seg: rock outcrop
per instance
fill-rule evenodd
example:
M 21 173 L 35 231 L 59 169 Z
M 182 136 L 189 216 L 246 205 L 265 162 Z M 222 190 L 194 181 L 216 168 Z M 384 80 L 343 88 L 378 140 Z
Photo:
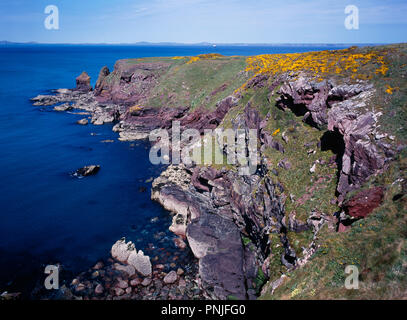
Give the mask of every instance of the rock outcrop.
M 64 104 L 56 106 L 54 108 L 55 111 L 62 112 L 68 111 L 73 109 L 71 105 L 68 103 L 64 103 Z
M 87 92 L 92 91 L 92 88 L 90 84 L 90 77 L 84 70 L 81 75 L 76 78 L 76 90 L 82 92 Z
M 188 108 L 156 108 L 146 107 L 141 109 L 138 111 L 134 111 L 130 108 L 122 115 L 121 120 L 114 128 L 114 131 L 119 132 L 121 140 L 138 140 L 147 138 L 152 130 L 160 128 L 164 129 L 168 129 L 172 127 L 172 121 L 179 119 L 186 114 Z
M 77 121 L 77 124 L 82 125 L 87 125 L 89 121 L 85 118 L 83 119 L 81 119 Z
M 339 133 L 330 144 L 337 147 L 343 145 L 343 150 L 338 150 L 338 160 L 341 165 L 338 184 L 339 202 L 341 203 L 349 191 L 359 188 L 371 174 L 380 172 L 391 159 L 394 154 L 389 145 L 374 140 L 378 129 L 377 121 L 381 114 L 369 111 L 367 107 L 369 101 L 375 90 L 372 85 L 361 81 L 356 84 L 345 84 L 337 85 L 332 81 L 316 82 L 302 75 L 296 80 L 286 81 L 279 91 L 280 96 L 276 103 L 280 108 L 292 110 L 297 115 L 301 115 L 306 123 L 319 128 L 327 127 L 329 131 Z
M 229 297 L 236 297 L 240 299 L 256 298 L 256 279 L 270 252 L 268 237 L 271 232 L 280 234 L 285 228 L 282 222 L 284 215 L 284 207 L 275 191 L 273 183 L 267 175 L 267 168 L 260 166 L 256 173 L 250 176 L 239 175 L 238 171 L 219 170 L 209 167 L 187 167 L 180 165 L 170 167 L 154 180 L 152 191 L 152 199 L 158 201 L 168 210 L 174 212 L 173 223 L 170 228 L 175 233 L 186 238 L 194 254 L 199 260 L 199 271 L 204 291 L 210 298 L 219 299 L 225 299 Z M 261 129 L 260 118 L 254 109 L 247 107 L 243 116 L 235 121 L 234 125 L 243 128 Z M 283 234 L 284 242 L 284 253 L 283 257 L 289 266 L 296 260 L 295 253 L 290 247 L 289 242 Z M 243 244 L 242 235 L 251 240 L 250 244 Z
M 75 171 L 75 175 L 78 176 L 82 176 L 84 177 L 94 175 L 98 173 L 100 169 L 100 165 L 89 165 L 91 166 L 86 166 Z
M 128 60 L 118 60 L 115 65 L 113 74 L 107 74 L 107 69 L 102 69 L 96 91 L 96 98 L 101 103 L 108 103 L 132 105 L 145 103 L 144 102 L 149 98 L 151 90 L 156 86 L 161 75 L 168 70 L 170 64 L 162 62 L 152 63 L 134 63 Z
M 344 203 L 344 208 L 346 213 L 352 217 L 357 218 L 364 218 L 369 215 L 372 211 L 380 205 L 383 199 L 384 191 L 382 187 L 376 187 L 360 191 L 354 196 L 350 199 Z
M 235 96 L 229 96 L 222 100 L 216 105 L 216 109 L 212 112 L 206 111 L 208 110 L 198 109 L 184 116 L 181 120 L 181 126 L 183 127 L 197 129 L 202 135 L 205 129 L 212 130 L 218 127 L 229 110 L 237 104 L 238 100 Z
M 97 81 L 95 85 L 95 94 L 100 94 L 102 90 L 102 86 L 104 81 L 106 78 L 110 73 L 110 71 L 107 66 L 105 66 L 100 70 L 99 75 Z

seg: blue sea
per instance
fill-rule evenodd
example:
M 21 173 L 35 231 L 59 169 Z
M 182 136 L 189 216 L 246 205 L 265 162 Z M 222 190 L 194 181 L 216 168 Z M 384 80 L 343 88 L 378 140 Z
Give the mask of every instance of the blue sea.
M 176 250 L 172 245 L 173 235 L 167 230 L 171 219 L 170 215 L 157 204 L 150 200 L 151 179 L 159 175 L 162 168 L 151 165 L 148 159 L 149 145 L 145 142 L 118 142 L 116 133 L 112 132 L 112 125 L 96 126 L 80 126 L 75 123 L 82 115 L 54 112 L 51 107 L 37 107 L 32 105 L 29 99 L 37 95 L 50 93 L 52 89 L 75 87 L 75 77 L 86 69 L 95 84 L 100 68 L 107 65 L 111 71 L 117 59 L 157 56 L 185 56 L 206 53 L 219 53 L 225 55 L 253 55 L 267 53 L 287 53 L 344 48 L 332 46 L 286 46 L 136 46 L 78 45 L 0 45 L 0 280 L 0 293 L 6 290 L 28 292 L 45 278 L 43 272 L 45 265 L 60 263 L 67 270 L 73 274 L 86 270 L 100 259 L 108 257 L 112 243 L 124 236 L 135 243 L 137 248 L 154 256 L 159 249 Z M 101 171 L 95 176 L 79 179 L 69 175 L 73 171 L 88 164 L 101 164 Z M 103 140 L 115 140 L 115 143 L 102 143 Z M 140 192 L 140 187 L 147 187 L 147 192 Z

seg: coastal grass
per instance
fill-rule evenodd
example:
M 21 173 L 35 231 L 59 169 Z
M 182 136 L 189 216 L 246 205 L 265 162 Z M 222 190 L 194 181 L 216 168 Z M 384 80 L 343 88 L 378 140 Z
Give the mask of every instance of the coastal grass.
M 188 106 L 193 110 L 197 108 L 203 108 L 211 110 L 215 108 L 217 102 L 232 94 L 237 87 L 244 83 L 247 79 L 246 73 L 242 72 L 245 66 L 245 57 L 219 57 L 215 59 L 207 59 L 199 60 L 189 63 L 187 59 L 174 59 L 168 72 L 161 77 L 157 86 L 153 89 L 150 100 L 148 102 L 149 105 L 159 107 L 164 106 L 171 107 Z
M 304 267 L 287 273 L 287 277 L 283 285 L 276 290 L 273 295 L 266 293 L 261 299 L 407 299 L 407 199 L 405 195 L 395 201 L 395 196 L 400 194 L 402 186 L 398 183 L 390 183 L 387 188 L 383 204 L 364 220 L 357 221 L 347 233 L 334 233 L 330 231 L 326 227 L 322 229 L 318 237 L 319 248 L 316 253 Z M 387 180 L 396 181 L 401 177 L 406 178 L 406 165 L 395 162 L 385 174 L 377 178 L 376 183 L 382 183 Z M 345 289 L 346 265 L 355 265 L 359 270 L 359 289 L 355 290 Z
M 272 294 L 268 289 L 260 299 L 407 299 L 407 176 L 407 151 L 404 148 L 382 174 L 374 175 L 360 189 L 366 189 L 375 186 L 385 186 L 385 195 L 383 203 L 371 214 L 366 218 L 353 223 L 350 230 L 344 233 L 336 233 L 326 225 L 320 231 L 316 241 L 320 247 L 308 263 L 301 268 L 289 271 L 279 266 L 278 259 L 272 260 L 270 281 L 276 280 L 283 273 L 287 276 L 280 287 Z M 283 156 L 271 150 L 268 157 L 274 165 L 284 157 L 297 160 L 291 170 L 278 169 L 277 180 L 295 197 L 290 197 L 285 202 L 287 214 L 294 210 L 298 217 L 305 219 L 311 210 L 316 209 L 329 215 L 339 209 L 329 201 L 334 194 L 337 181 L 335 175 L 335 167 L 317 165 L 314 175 L 310 180 L 309 165 L 318 159 L 327 161 L 333 154 L 328 150 L 324 152 L 317 149 L 315 154 L 303 149 L 303 143 L 307 141 L 312 142 L 313 147 L 323 133 L 300 122 L 292 122 L 294 116 L 274 109 L 276 113 L 270 122 L 269 132 L 281 127 L 288 128 L 284 135 L 288 137 L 288 141 L 284 146 L 286 151 Z M 407 63 L 406 44 L 390 46 L 355 48 L 354 52 L 366 53 L 379 51 L 386 67 L 382 72 L 373 72 L 378 66 L 368 62 L 361 67 L 364 72 L 371 75 L 368 80 L 374 85 L 375 92 L 364 108 L 378 115 L 379 132 L 384 132 L 389 135 L 383 141 L 397 145 L 406 145 L 407 96 L 406 67 Z M 358 266 L 360 283 L 358 291 L 345 289 L 345 268 L 348 264 Z M 311 241 L 311 237 L 303 233 L 288 232 L 287 237 L 297 253 L 303 245 Z M 278 251 L 279 247 L 277 235 L 270 235 L 272 250 Z M 361 81 L 356 77 L 342 78 L 347 83 Z M 308 194 L 312 194 L 299 204 L 295 199 Z M 322 188 L 317 187 L 320 180 Z M 353 196 L 352 191 L 346 198 Z M 299 142 L 295 145 L 289 145 L 293 142 Z

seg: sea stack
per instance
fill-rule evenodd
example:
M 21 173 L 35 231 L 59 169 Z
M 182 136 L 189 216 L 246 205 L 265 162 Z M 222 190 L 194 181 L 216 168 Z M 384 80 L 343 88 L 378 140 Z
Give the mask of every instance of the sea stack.
M 76 89 L 77 91 L 86 92 L 92 91 L 92 88 L 90 84 L 90 76 L 84 70 L 81 75 L 76 78 Z

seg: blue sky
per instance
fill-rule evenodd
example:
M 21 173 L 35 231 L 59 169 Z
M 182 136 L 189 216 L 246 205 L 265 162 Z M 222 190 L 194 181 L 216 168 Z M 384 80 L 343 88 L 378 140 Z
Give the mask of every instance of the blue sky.
M 201 42 L 226 43 L 375 43 L 406 42 L 407 26 L 407 0 L 401 0 L 335 0 L 257 0 L 89 0 L 0 0 L 0 40 L 5 40 L 22 42 L 33 41 L 51 43 L 130 43 L 139 41 L 196 43 Z M 60 9 L 60 30 L 47 30 L 44 26 L 45 15 L 44 10 L 47 5 L 56 5 Z M 345 7 L 350 4 L 358 6 L 360 18 L 359 30 L 348 30 L 344 27 Z

